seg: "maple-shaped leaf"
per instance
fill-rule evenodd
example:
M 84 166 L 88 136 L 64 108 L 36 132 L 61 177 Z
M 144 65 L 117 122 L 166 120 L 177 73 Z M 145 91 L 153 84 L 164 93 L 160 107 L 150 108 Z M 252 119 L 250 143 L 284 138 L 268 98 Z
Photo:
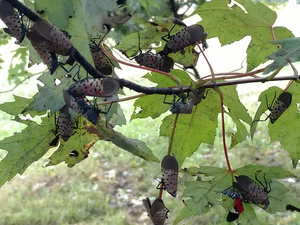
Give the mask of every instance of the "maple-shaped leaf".
M 296 132 L 290 132 L 300 129 L 299 114 L 297 103 L 300 102 L 299 91 L 299 84 L 293 83 L 287 91 L 292 94 L 292 100 L 291 104 L 287 110 L 281 115 L 279 117 L 273 124 L 268 121 L 269 133 L 271 142 L 280 141 L 280 143 L 285 150 L 288 151 L 293 163 L 293 167 L 297 167 L 296 166 L 300 157 L 300 152 L 298 147 L 300 144 L 300 142 Z M 263 113 L 268 110 L 267 105 L 267 100 L 270 107 L 271 103 L 277 99 L 282 92 L 282 90 L 277 87 L 271 87 L 260 94 L 259 99 L 261 103 L 257 110 L 255 115 L 250 129 L 251 133 L 252 140 L 259 120 L 264 118 L 260 118 Z M 266 118 L 270 112 L 264 117 Z
M 62 30 L 64 30 L 69 23 L 69 17 L 70 19 L 73 15 L 73 1 L 71 0 L 62 1 L 58 0 L 49 1 L 45 0 L 40 0 L 33 3 L 35 4 L 35 8 L 37 12 L 41 12 L 44 16 L 46 15 L 49 21 L 57 27 Z M 57 7 L 59 7 L 59 10 L 57 10 Z
M 94 126 L 85 119 L 82 116 L 79 120 L 79 126 L 75 133 L 65 142 L 60 139 L 60 143 L 59 147 L 49 158 L 49 163 L 45 166 L 50 166 L 58 164 L 64 161 L 69 167 L 73 167 L 77 163 L 78 163 L 87 158 L 89 154 L 89 150 L 98 140 L 102 140 L 103 136 L 96 130 Z
M 29 166 L 34 162 L 38 160 L 48 151 L 49 147 L 49 133 L 53 127 L 53 121 L 50 122 L 49 118 L 44 117 L 41 124 L 31 121 L 23 121 L 24 124 L 28 125 L 22 132 L 16 133 L 12 136 L 8 137 L 0 141 L 0 148 L 5 150 L 8 152 L 4 159 L 1 160 L 0 165 L 0 186 L 2 186 L 5 182 L 10 180 L 18 173 L 22 175 L 28 166 Z
M 84 10 L 84 9 L 82 1 L 73 1 L 73 5 L 74 13 L 73 17 L 69 19 L 69 25 L 66 30 L 71 36 L 71 41 L 74 47 L 79 50 L 86 60 L 92 64 L 93 64 L 93 62 L 89 47 L 88 48 L 89 43 L 89 39 L 90 37 L 88 33 L 86 25 L 87 21 L 87 16 Z M 99 14 L 96 15 L 99 16 Z
M 20 113 L 21 114 L 25 107 L 27 107 L 33 100 L 34 99 L 29 99 L 14 95 L 14 97 L 15 101 L 11 102 L 6 102 L 0 105 L 0 110 L 1 110 L 11 115 L 13 115 L 17 117 Z
M 198 13 L 203 20 L 200 23 L 208 34 L 208 38 L 218 37 L 221 44 L 223 46 L 240 40 L 246 36 L 251 36 L 251 41 L 247 49 L 247 71 L 251 71 L 259 65 L 267 61 L 266 55 L 270 55 L 272 52 L 276 51 L 277 47 L 268 42 L 273 41 L 272 34 L 273 31 L 276 39 L 278 39 L 293 37 L 293 35 L 287 28 L 281 27 L 272 27 L 277 17 L 276 12 L 273 11 L 261 2 L 254 3 L 250 0 L 242 0 L 238 2 L 245 8 L 246 12 L 237 6 L 230 8 L 227 6 L 227 2 L 222 0 L 212 0 L 211 2 L 207 2 L 197 8 L 194 13 Z
M 289 62 L 295 62 L 300 60 L 300 38 L 285 38 L 287 39 L 277 40 L 269 43 L 281 45 L 281 48 L 279 49 L 275 52 L 268 56 L 270 60 L 274 60 L 274 62 L 267 66 L 263 73 L 263 74 L 267 74 L 281 67 L 286 65 Z
M 220 104 L 219 95 L 215 92 L 209 92 L 206 99 L 202 100 L 201 103 L 196 106 L 191 114 L 179 114 L 176 128 L 173 140 L 172 149 L 172 154 L 174 154 L 180 166 L 182 164 L 186 157 L 190 157 L 199 147 L 201 143 L 213 144 L 216 134 L 216 130 L 218 123 L 217 117 L 220 111 Z M 174 123 L 175 114 L 173 114 L 164 118 L 162 123 L 160 127 L 160 136 L 165 136 L 170 137 Z
M 294 201 L 294 195 L 281 183 L 275 180 L 270 179 L 276 179 L 291 178 L 289 177 L 297 178 L 294 174 L 289 171 L 285 170 L 281 167 L 270 166 L 256 165 L 250 165 L 252 164 L 236 169 L 235 172 L 239 175 L 245 175 L 249 177 L 253 180 L 258 183 L 254 175 L 257 174 L 257 179 L 263 184 L 267 183 L 267 184 L 271 186 L 271 192 L 268 194 L 270 203 L 266 211 L 273 214 L 277 212 L 286 212 L 286 207 L 289 203 L 299 208 L 300 202 Z M 265 177 L 266 182 L 264 180 Z
M 84 13 L 88 19 L 86 22 L 87 30 L 90 38 L 91 37 L 98 37 L 100 33 L 101 35 L 102 33 L 103 35 L 107 28 L 103 27 L 105 25 L 111 25 L 111 23 L 107 24 L 108 21 L 110 20 L 108 16 L 114 17 L 114 11 L 118 10 L 118 8 L 117 1 L 103 0 L 94 0 L 96 1 L 83 0 L 82 2 L 83 10 L 84 8 Z M 123 9 L 119 9 L 121 10 L 117 13 L 118 15 L 114 20 L 116 24 L 122 23 L 122 24 L 131 18 L 131 16 Z
M 153 22 L 145 21 L 138 18 L 133 17 L 132 19 L 137 23 L 141 25 L 144 28 L 138 33 L 132 33 L 122 38 L 122 42 L 115 47 L 127 56 L 131 57 L 135 56 L 139 54 L 139 42 L 140 44 L 140 49 L 147 51 L 151 48 L 153 43 L 156 43 L 162 41 L 162 46 L 159 48 L 157 48 L 157 53 L 158 52 L 163 49 L 165 42 L 160 38 L 168 34 L 171 29 L 174 26 L 174 22 L 171 21 L 173 20 L 156 17 Z M 184 26 L 176 25 L 173 29 L 171 35 L 176 33 L 184 28 Z M 154 46 L 153 45 L 153 49 L 156 49 Z
M 122 38 L 122 42 L 115 47 L 128 57 L 131 58 L 136 56 L 140 54 L 139 49 L 144 50 L 144 53 L 150 49 L 154 49 L 156 53 L 162 51 L 166 43 L 165 40 L 168 40 L 168 37 L 164 37 L 165 41 L 161 38 L 169 34 L 171 36 L 175 34 L 186 27 L 179 25 L 173 26 L 175 25 L 172 20 L 158 17 L 156 17 L 153 22 L 143 21 L 137 18 L 133 18 L 134 21 L 142 25 L 143 29 L 138 33 L 132 33 L 129 35 Z M 176 62 L 186 67 L 190 67 L 194 65 L 195 61 L 197 62 L 199 54 L 191 49 L 194 49 L 194 46 L 189 46 L 183 51 L 167 55 L 172 58 Z M 158 42 L 162 42 L 160 46 L 156 47 Z M 138 47 L 140 42 L 140 48 Z
M 233 206 L 233 200 L 225 196 L 220 194 L 220 192 L 232 186 L 233 179 L 231 174 L 226 169 L 203 166 L 196 168 L 197 167 L 188 168 L 186 172 L 193 175 L 203 174 L 207 177 L 213 177 L 213 179 L 208 181 L 192 181 L 187 184 L 182 196 L 189 198 L 185 201 L 185 205 L 179 214 L 174 223 L 175 224 L 184 219 L 191 216 L 197 216 L 202 215 L 208 212 L 210 207 L 218 205 L 222 205 L 227 211 L 231 210 Z M 249 177 L 253 180 L 256 180 L 255 175 L 256 173 L 258 179 L 264 184 L 264 177 L 266 178 L 266 182 L 271 185 L 272 191 L 268 194 L 270 202 L 267 212 L 271 213 L 282 212 L 286 211 L 286 205 L 293 203 L 297 208 L 300 203 L 295 203 L 292 197 L 292 194 L 285 196 L 288 192 L 287 188 L 279 182 L 274 180 L 271 183 L 271 179 L 278 179 L 290 177 L 296 177 L 294 174 L 280 167 L 271 167 L 259 165 L 247 165 L 247 166 L 236 169 L 234 174 L 241 175 L 245 175 Z M 251 203 L 243 203 L 245 211 L 240 216 L 240 220 L 245 221 L 245 224 L 259 224 Z M 226 224 L 224 221 L 222 224 Z
M 231 117 L 236 126 L 236 131 L 231 131 L 230 136 L 231 134 L 231 143 L 230 148 L 232 148 L 239 143 L 240 143 L 245 140 L 248 135 L 248 132 L 245 126 L 241 121 L 241 120 L 245 122 L 250 125 L 252 120 L 245 107 L 241 102 L 239 99 L 238 93 L 236 89 L 236 85 L 232 86 L 228 86 L 220 88 L 223 93 L 224 99 L 224 104 L 227 108 L 228 109 L 224 111 Z
M 199 168 L 196 174 L 203 174 L 206 176 L 215 176 L 213 180 L 205 181 L 192 181 L 187 183 L 184 191 L 181 197 L 186 197 L 190 199 L 185 200 L 185 205 L 177 217 L 174 223 L 175 224 L 188 217 L 193 216 L 199 216 L 209 212 L 211 206 L 221 205 L 223 203 L 217 199 L 220 197 L 220 191 L 224 190 L 232 185 L 232 176 L 228 173 L 226 169 L 213 167 L 208 167 L 204 166 Z
M 172 154 L 175 154 L 180 166 L 186 157 L 190 157 L 199 147 L 201 143 L 213 144 L 216 133 L 216 129 L 218 121 L 217 117 L 221 110 L 219 95 L 213 91 L 209 91 L 207 97 L 200 102 L 194 109 L 192 114 L 180 114 L 178 119 L 172 146 Z M 249 124 L 251 123 L 251 118 L 243 104 L 240 101 L 236 90 L 236 86 L 230 86 L 226 87 L 222 87 L 221 90 L 223 92 L 224 100 L 224 105 L 229 109 L 228 115 L 231 116 L 236 125 L 237 130 L 233 133 L 232 131 L 232 138 L 231 147 L 245 140 L 248 134 L 247 130 L 240 120 L 242 120 Z M 160 128 L 160 136 L 170 136 L 173 125 L 174 115 L 170 115 L 165 118 Z M 199 131 L 204 131 L 200 133 Z
M 33 117 L 33 111 L 41 112 L 50 109 L 51 113 L 55 113 L 57 111 L 62 108 L 65 103 L 63 97 L 63 90 L 66 89 L 74 82 L 73 79 L 65 76 L 66 72 L 60 68 L 52 75 L 48 72 L 43 73 L 38 79 L 45 85 L 43 87 L 39 86 L 39 92 L 33 97 L 34 101 L 31 102 L 29 106 L 25 108 L 22 112 L 23 113 L 30 111 L 30 113 Z M 56 79 L 60 81 L 59 85 L 54 84 Z M 75 69 L 74 71 L 73 73 L 75 73 Z
M 169 102 L 171 104 L 165 104 L 164 101 L 165 96 L 161 95 L 147 95 L 140 98 L 136 100 L 134 104 L 135 110 L 131 116 L 131 120 L 138 118 L 145 118 L 150 117 L 154 119 L 158 117 L 163 113 L 164 113 L 170 109 L 174 96 L 171 95 L 166 98 L 165 102 Z M 151 74 L 147 74 L 142 78 L 147 78 L 149 81 L 159 84 L 155 87 L 168 87 L 175 86 L 175 83 L 168 77 L 164 75 L 153 72 Z M 187 73 L 183 71 L 179 70 L 174 70 L 170 72 L 182 82 L 183 85 L 189 86 L 193 82 Z M 140 110 L 137 112 L 135 111 Z
M 297 132 L 300 128 L 300 119 L 299 121 L 300 116 L 299 111 L 298 104 L 300 101 L 300 85 L 294 82 L 287 91 L 292 94 L 292 100 L 291 104 L 287 110 L 277 119 L 275 123 L 271 124 L 270 121 L 268 126 L 269 132 L 271 142 L 280 141 L 280 143 L 285 150 L 289 152 L 290 157 L 292 160 L 293 167 L 295 168 L 300 158 L 300 153 L 299 149 L 300 143 L 299 137 Z M 279 96 L 280 92 L 276 95 Z
M 234 147 L 236 145 L 242 142 L 246 139 L 249 134 L 247 129 L 243 123 L 240 120 L 237 116 L 230 111 L 225 113 L 231 117 L 236 126 L 236 131 L 234 132 L 230 132 L 231 140 L 231 142 L 230 149 Z

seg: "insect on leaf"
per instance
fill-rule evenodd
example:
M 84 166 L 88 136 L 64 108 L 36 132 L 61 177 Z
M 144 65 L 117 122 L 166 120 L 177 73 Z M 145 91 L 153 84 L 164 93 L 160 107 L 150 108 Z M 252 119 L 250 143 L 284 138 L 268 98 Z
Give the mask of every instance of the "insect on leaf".
M 247 49 L 247 71 L 251 71 L 259 65 L 267 61 L 266 55 L 268 55 L 277 50 L 276 46 L 269 43 L 272 39 L 271 33 L 273 29 L 276 38 L 281 39 L 295 36 L 287 28 L 281 27 L 273 27 L 275 21 L 277 17 L 276 13 L 261 2 L 257 2 L 256 4 L 249 0 L 242 0 L 238 2 L 244 7 L 247 12 L 244 12 L 241 8 L 237 7 L 229 8 L 226 1 L 220 0 L 214 0 L 205 3 L 197 8 L 194 13 L 198 13 L 203 20 L 199 23 L 204 27 L 206 32 L 209 33 L 208 38 L 218 37 L 222 46 L 225 45 L 230 44 L 243 38 L 249 34 L 251 37 L 251 41 Z

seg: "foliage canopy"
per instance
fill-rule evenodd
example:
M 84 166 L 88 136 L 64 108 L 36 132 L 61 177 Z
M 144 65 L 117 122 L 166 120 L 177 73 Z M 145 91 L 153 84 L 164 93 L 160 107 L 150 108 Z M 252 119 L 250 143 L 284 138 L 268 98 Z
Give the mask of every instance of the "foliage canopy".
M 273 27 L 277 17 L 276 13 L 261 2 L 255 4 L 249 0 L 242 0 L 230 8 L 223 0 L 212 0 L 196 7 L 193 13 L 199 15 L 202 19 L 199 23 L 208 34 L 207 40 L 217 37 L 222 45 L 228 45 L 250 35 L 251 40 L 247 48 L 247 69 L 242 73 L 227 72 L 216 74 L 211 67 L 211 75 L 200 78 L 184 69 L 193 67 L 199 58 L 206 53 L 192 45 L 179 52 L 168 54 L 181 69 L 173 69 L 169 74 L 153 70 L 142 77 L 154 83 L 154 88 L 143 87 L 139 89 L 121 79 L 123 89 L 130 88 L 145 95 L 130 96 L 127 100 L 122 89 L 118 91 L 118 95 L 123 97 L 113 103 L 107 114 L 100 114 L 101 118 L 95 126 L 85 118 L 72 112 L 72 117 L 78 119 L 78 129 L 66 142 L 59 138 L 60 145 L 49 158 L 48 167 L 65 162 L 70 168 L 88 157 L 90 148 L 98 141 L 108 141 L 140 158 L 157 163 L 161 162 L 143 140 L 129 138 L 114 129 L 115 125 L 126 126 L 126 120 L 119 102 L 136 98 L 134 105 L 135 109 L 129 120 L 141 119 L 149 117 L 155 119 L 164 115 L 159 131 L 159 135 L 171 138 L 167 154 L 174 154 L 181 168 L 186 158 L 191 157 L 203 143 L 214 145 L 219 122 L 218 117 L 221 114 L 224 155 L 228 168 L 220 168 L 203 165 L 180 170 L 184 175 L 201 176 L 201 179 L 188 182 L 182 195 L 185 199 L 185 205 L 173 224 L 176 224 L 187 217 L 206 214 L 213 206 L 221 205 L 229 212 L 232 208 L 232 200 L 225 196 L 220 197 L 220 192 L 233 185 L 234 175 L 246 175 L 255 181 L 255 174 L 266 175 L 266 182 L 271 182 L 272 190 L 269 195 L 270 205 L 266 212 L 273 214 L 286 211 L 287 204 L 300 208 L 300 202 L 291 202 L 293 195 L 278 179 L 289 178 L 298 178 L 291 172 L 275 166 L 249 165 L 239 168 L 231 168 L 227 153 L 227 145 L 231 149 L 249 138 L 254 139 L 258 121 L 268 109 L 267 98 L 269 102 L 285 90 L 292 94 L 292 105 L 272 124 L 268 121 L 269 133 L 272 142 L 279 141 L 283 148 L 288 152 L 295 169 L 300 158 L 299 139 L 296 132 L 300 126 L 298 105 L 300 101 L 298 73 L 292 63 L 300 60 L 299 47 L 299 38 L 295 38 L 291 31 L 284 27 Z M 64 69 L 58 68 L 52 76 L 47 70 L 39 78 L 38 93 L 31 99 L 15 96 L 15 101 L 1 104 L 0 109 L 11 115 L 13 120 L 27 126 L 22 131 L 0 141 L 0 148 L 7 150 L 7 155 L 0 163 L 0 186 L 10 180 L 17 174 L 21 174 L 34 162 L 38 160 L 51 148 L 52 141 L 57 137 L 54 119 L 65 104 L 62 91 L 69 88 L 75 81 L 71 78 L 80 79 L 85 78 L 86 71 L 81 66 L 80 70 L 74 69 L 67 73 Z M 72 44 L 89 64 L 95 65 L 88 47 L 92 39 L 98 37 L 102 40 L 107 31 L 107 26 L 100 25 L 115 12 L 122 13 L 135 5 L 131 0 L 125 8 L 112 1 L 106 0 L 70 0 L 64 1 L 25 1 L 26 7 L 70 35 Z M 115 29 L 115 33 L 109 32 L 103 42 L 111 37 L 117 39 L 116 33 L 126 30 L 122 35 L 120 44 L 109 46 L 112 52 L 120 52 L 130 58 L 138 55 L 139 49 L 146 53 L 151 46 L 152 51 L 161 52 L 165 44 L 160 38 L 169 34 L 173 35 L 184 28 L 181 23 L 173 28 L 174 20 L 156 16 L 150 21 L 135 13 L 127 24 Z M 253 119 L 249 114 L 247 109 L 241 102 L 236 88 L 238 84 L 254 82 L 265 82 L 275 80 L 292 80 L 284 90 L 274 86 L 262 92 L 258 100 L 260 104 Z M 19 83 L 22 76 L 30 76 L 26 68 L 28 53 L 31 65 L 43 62 L 26 37 L 14 57 L 20 59 L 19 63 L 12 65 L 9 71 L 9 79 Z M 165 100 L 174 104 L 173 98 L 180 93 L 180 101 L 184 102 L 190 96 L 183 94 L 201 89 L 205 91 L 205 96 L 200 103 L 194 106 L 191 114 L 168 114 L 171 104 L 165 104 Z M 245 224 L 257 224 L 259 220 L 250 204 L 244 204 L 245 212 L 240 215 Z M 236 131 L 230 134 L 230 146 L 226 142 L 226 132 L 224 122 L 224 114 L 228 115 L 235 125 Z M 10 0 L 14 7 L 24 13 L 24 21 L 31 25 L 30 18 L 16 0 Z M 286 76 L 280 73 L 282 68 L 288 64 L 295 70 L 294 76 Z M 106 102 L 102 102 L 98 99 L 94 102 L 104 111 L 108 108 Z M 118 63 L 123 62 L 110 56 L 110 61 L 114 67 L 121 68 Z M 8 36 L 1 32 L 0 45 L 7 44 Z M 156 0 L 151 7 L 145 1 L 141 1 L 144 8 L 159 7 Z M 256 69 L 269 59 L 274 61 L 264 68 Z M 60 62 L 65 62 L 68 57 L 59 57 Z M 118 79 L 117 69 L 111 76 Z M 23 119 L 31 116 L 36 119 Z M 73 151 L 79 153 L 75 157 Z M 150 95 L 148 90 L 154 90 Z M 56 5 L 60 5 L 59 12 Z M 23 75 L 19 76 L 20 69 Z

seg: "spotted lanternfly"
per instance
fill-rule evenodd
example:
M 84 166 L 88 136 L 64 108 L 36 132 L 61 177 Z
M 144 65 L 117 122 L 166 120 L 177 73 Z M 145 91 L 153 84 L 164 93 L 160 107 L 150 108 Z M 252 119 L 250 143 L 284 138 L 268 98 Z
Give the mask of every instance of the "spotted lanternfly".
M 177 113 L 184 114 L 191 114 L 193 110 L 194 103 L 194 99 L 192 98 L 187 101 L 180 101 L 173 104 L 171 109 L 170 110 L 173 114 Z
M 74 97 L 67 92 L 69 91 L 63 90 L 63 94 L 65 102 L 68 107 L 72 109 L 77 113 L 83 116 L 88 119 L 88 120 L 94 124 L 97 124 L 98 120 L 99 113 L 100 113 L 99 109 L 96 108 L 92 106 L 92 105 L 88 99 L 84 97 Z
M 7 28 L 2 29 L 11 36 L 16 38 L 17 39 L 16 44 L 20 44 L 23 40 L 25 36 L 26 29 L 20 18 L 20 16 L 18 12 L 16 12 L 10 2 L 6 1 L 0 1 L 0 17 L 2 21 L 6 24 Z
M 119 90 L 120 84 L 116 79 L 110 78 L 94 78 L 90 79 L 86 79 L 78 80 L 78 81 L 72 84 L 68 90 L 69 94 L 70 94 L 74 97 L 92 96 L 95 97 L 110 97 L 116 93 Z
M 158 54 L 153 54 L 150 50 L 144 53 L 142 53 L 142 51 L 140 47 L 140 35 L 138 32 L 138 37 L 139 55 L 138 55 L 131 59 L 134 59 L 139 64 L 143 66 L 155 69 L 166 72 L 170 72 L 174 65 L 174 63 L 173 59 L 167 56 Z
M 34 24 L 27 33 L 27 37 L 31 42 L 33 46 L 42 59 L 44 63 L 45 63 L 52 75 L 57 68 L 59 64 L 57 60 L 57 56 L 54 54 L 67 55 L 72 55 L 73 47 L 69 39 L 65 33 L 61 31 L 52 24 L 46 20 L 39 18 Z
M 232 222 L 239 218 L 239 213 L 240 215 L 243 211 L 244 213 L 244 208 L 242 204 L 242 200 L 239 198 L 235 198 L 234 201 L 234 206 L 232 211 L 229 211 L 229 212 L 226 219 L 228 223 L 229 222 Z
M 158 54 L 153 54 L 153 53 L 149 51 L 145 53 L 140 53 L 139 55 L 134 58 L 137 63 L 143 66 L 159 70 L 166 72 L 170 72 L 172 68 L 173 70 L 174 63 L 173 59 L 167 56 Z
M 65 32 L 61 31 L 56 27 L 48 21 L 40 18 L 41 19 L 36 20 L 34 24 L 30 29 L 30 30 L 34 35 L 37 39 L 47 41 L 49 44 L 49 51 L 58 54 L 66 56 L 66 55 L 70 55 L 72 51 L 72 44 L 69 39 L 68 34 L 67 36 Z
M 164 48 L 159 54 L 166 55 L 170 53 L 178 52 L 178 51 L 182 50 L 186 47 L 194 44 L 197 42 L 202 41 L 204 48 L 208 47 L 206 43 L 205 38 L 207 37 L 207 33 L 204 32 L 204 28 L 200 25 L 196 24 L 191 26 L 185 27 L 185 28 L 174 35 L 170 36 L 170 34 L 169 34 L 165 36 L 169 37 L 169 40 L 167 40 L 163 37 L 162 39 L 166 41 L 168 41 L 167 42 Z M 175 25 L 174 25 L 172 29 L 171 30 L 173 29 Z
M 61 136 L 61 138 L 65 141 L 66 141 L 73 135 L 74 123 L 72 120 L 71 116 L 69 112 L 69 108 L 66 104 L 59 112 L 58 123 L 59 132 Z
M 270 191 L 269 189 L 268 191 L 268 185 L 265 178 L 265 174 L 264 176 L 265 184 L 264 186 L 257 178 L 257 174 L 255 174 L 255 177 L 258 182 L 263 186 L 263 188 L 249 177 L 244 175 L 239 176 L 235 176 L 237 182 L 234 182 L 233 185 L 235 188 L 239 190 L 244 197 L 255 204 L 257 204 L 264 205 L 263 209 L 267 209 L 269 204 L 268 193 L 272 192 L 271 191 L 271 186 L 269 182 Z
M 238 199 L 243 199 L 243 197 L 241 193 L 235 189 L 231 187 L 230 187 L 222 191 L 221 192 L 221 193 L 233 199 L 240 198 Z
M 166 155 L 163 159 L 161 163 L 162 180 L 163 186 L 164 184 L 164 189 L 166 189 L 168 193 L 174 197 L 176 197 L 177 193 L 178 175 L 178 163 L 175 157 L 174 157 L 170 155 Z
M 292 100 L 292 94 L 288 92 L 283 92 L 276 100 L 274 104 L 273 105 L 274 98 L 270 106 L 267 106 L 268 108 L 271 112 L 269 116 L 266 118 L 270 118 L 271 123 L 273 124 L 284 112 L 291 104 Z M 275 94 L 275 96 L 274 99 L 276 96 Z M 267 103 L 267 98 L 266 101 Z
M 150 218 L 154 225 L 163 225 L 168 217 L 168 215 L 167 215 L 169 211 L 165 206 L 163 200 L 158 198 L 158 199 L 155 200 L 151 206 L 150 198 L 145 198 L 147 199 L 143 199 L 143 203 Z
M 49 50 L 49 46 L 50 46 L 49 42 L 37 36 L 30 30 L 29 30 L 26 35 L 29 40 L 31 41 L 32 45 L 39 55 L 44 63 L 46 65 L 52 75 L 58 67 L 59 65 L 58 60 L 56 54 L 50 52 Z
M 97 70 L 106 75 L 110 75 L 112 72 L 112 65 L 109 59 L 98 46 L 94 44 L 90 44 L 90 50 L 95 67 Z

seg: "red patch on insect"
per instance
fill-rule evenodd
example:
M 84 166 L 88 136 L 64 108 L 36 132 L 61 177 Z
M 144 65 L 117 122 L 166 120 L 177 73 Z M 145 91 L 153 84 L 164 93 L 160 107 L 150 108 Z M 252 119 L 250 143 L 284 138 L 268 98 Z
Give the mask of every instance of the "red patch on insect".
M 234 201 L 234 208 L 240 215 L 243 211 L 244 213 L 244 207 L 243 207 L 241 198 L 235 198 Z

